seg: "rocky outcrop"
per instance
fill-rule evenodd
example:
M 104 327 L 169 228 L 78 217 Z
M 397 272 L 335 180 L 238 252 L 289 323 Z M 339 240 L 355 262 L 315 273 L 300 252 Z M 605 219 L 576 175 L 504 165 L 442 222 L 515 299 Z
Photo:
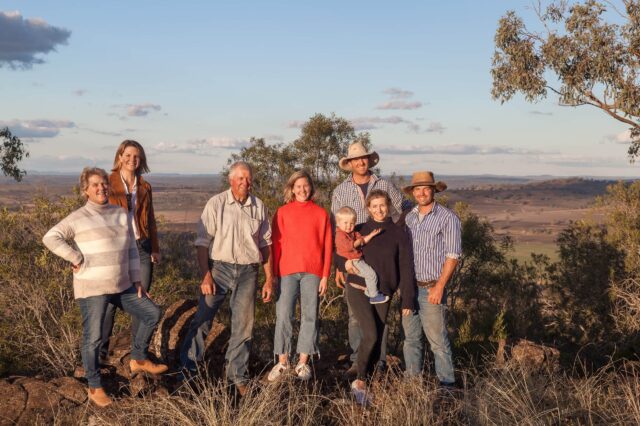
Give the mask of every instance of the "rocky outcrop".
M 46 424 L 60 418 L 61 413 L 69 413 L 76 409 L 84 410 L 88 399 L 83 367 L 79 366 L 74 372 L 73 377 L 61 377 L 47 381 L 38 377 L 11 377 L 0 380 L 0 426 L 17 424 L 21 425 Z M 142 395 L 166 396 L 173 388 L 175 374 L 156 376 L 141 374 L 132 377 L 129 367 L 131 336 L 128 330 L 111 338 L 108 364 L 101 367 L 104 388 L 108 394 L 117 398 Z M 197 309 L 197 301 L 181 300 L 167 308 L 152 340 L 149 351 L 151 357 L 155 357 L 157 361 L 165 363 L 175 372 L 179 358 L 179 348 L 187 332 L 190 321 Z M 207 341 L 206 355 L 208 374 L 213 377 L 221 377 L 224 362 L 224 355 L 229 335 L 227 327 L 214 321 Z

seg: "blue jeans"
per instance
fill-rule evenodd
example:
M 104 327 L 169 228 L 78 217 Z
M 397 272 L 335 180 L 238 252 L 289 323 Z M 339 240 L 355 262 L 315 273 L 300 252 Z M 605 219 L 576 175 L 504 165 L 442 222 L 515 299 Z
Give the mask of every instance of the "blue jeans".
M 423 330 L 429 342 L 435 361 L 435 371 L 441 383 L 451 384 L 455 382 L 452 354 L 448 337 L 446 323 L 446 293 L 443 297 L 442 303 L 437 305 L 428 302 L 428 289 L 421 286 L 418 290 L 418 312 L 402 318 L 402 323 L 405 336 L 403 347 L 407 375 L 417 375 L 421 373 L 424 361 L 424 347 Z
M 300 295 L 300 304 L 301 318 L 297 346 L 297 353 L 312 355 L 317 353 L 318 321 L 319 287 L 320 277 L 309 273 L 297 273 L 284 276 L 280 279 L 279 293 L 276 303 L 276 323 L 274 339 L 274 355 L 291 354 L 291 345 L 293 331 L 292 324 L 295 319 L 295 309 L 298 297 Z
M 140 259 L 141 271 L 141 284 L 146 291 L 150 291 L 153 269 L 153 264 L 151 261 L 151 239 L 137 240 L 138 251 Z M 108 358 L 109 340 L 112 334 L 116 310 L 116 305 L 109 304 L 105 313 L 102 331 L 102 340 L 100 348 L 100 357 L 104 358 Z M 133 339 L 136 334 L 139 327 L 139 322 L 136 317 L 132 317 L 131 331 Z
M 244 265 L 215 261 L 211 271 L 215 285 L 216 295 L 200 295 L 198 309 L 190 325 L 189 330 L 180 351 L 180 359 L 181 367 L 195 373 L 197 369 L 196 363 L 203 360 L 206 348 L 205 341 L 209 333 L 213 318 L 224 301 L 228 293 L 230 293 L 231 324 L 231 333 L 225 357 L 226 363 L 226 373 L 228 380 L 235 384 L 242 384 L 248 380 L 248 363 L 251 347 L 254 322 L 258 272 L 258 264 Z
M 132 340 L 131 358 L 135 360 L 146 360 L 149 342 L 155 328 L 161 317 L 161 309 L 146 297 L 138 298 L 137 291 L 133 286 L 120 293 L 95 296 L 77 299 L 81 312 L 83 328 L 83 334 L 81 346 L 81 354 L 86 378 L 90 387 L 94 388 L 101 387 L 101 381 L 99 367 L 99 352 L 101 341 L 103 321 L 109 304 L 116 306 L 139 320 L 139 326 L 136 334 Z
M 363 260 L 360 258 L 358 259 L 353 259 L 352 263 L 359 271 L 358 275 L 365 279 L 366 286 L 365 295 L 368 297 L 375 297 L 379 293 L 378 286 L 378 280 L 376 272 Z

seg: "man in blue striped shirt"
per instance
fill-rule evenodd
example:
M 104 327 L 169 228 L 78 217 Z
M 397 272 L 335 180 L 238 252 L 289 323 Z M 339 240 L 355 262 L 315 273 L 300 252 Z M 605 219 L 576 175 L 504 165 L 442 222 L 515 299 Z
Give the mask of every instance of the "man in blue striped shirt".
M 413 248 L 414 264 L 418 288 L 418 311 L 411 315 L 401 317 L 405 336 L 403 348 L 407 375 L 418 375 L 422 372 L 424 347 L 423 330 L 430 344 L 435 361 L 435 370 L 442 386 L 453 386 L 455 381 L 451 350 L 446 328 L 446 292 L 445 287 L 455 271 L 461 252 L 461 222 L 453 211 L 435 202 L 434 194 L 446 190 L 446 184 L 440 181 L 436 183 L 432 172 L 417 172 L 413 174 L 411 184 L 403 189 L 405 193 L 414 197 L 418 205 L 406 215 L 405 222 L 409 230 Z

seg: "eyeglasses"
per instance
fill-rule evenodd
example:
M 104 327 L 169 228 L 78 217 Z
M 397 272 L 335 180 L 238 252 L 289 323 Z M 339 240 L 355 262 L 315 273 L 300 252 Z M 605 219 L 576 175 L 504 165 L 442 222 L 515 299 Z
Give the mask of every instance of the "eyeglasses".
M 126 195 L 127 204 L 127 208 L 130 213 L 132 210 L 132 194 L 128 193 Z

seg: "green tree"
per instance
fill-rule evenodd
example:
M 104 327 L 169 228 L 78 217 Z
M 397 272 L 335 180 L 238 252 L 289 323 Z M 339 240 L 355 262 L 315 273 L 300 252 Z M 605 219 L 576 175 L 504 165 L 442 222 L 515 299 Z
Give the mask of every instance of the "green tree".
M 492 97 L 503 102 L 508 101 L 517 93 L 522 93 L 527 101 L 532 102 L 545 98 L 550 91 L 558 96 L 560 104 L 571 106 L 589 105 L 600 109 L 613 118 L 630 126 L 632 142 L 628 152 L 633 160 L 640 151 L 640 83 L 638 73 L 640 69 L 640 1 L 623 0 L 621 7 L 616 7 L 612 1 L 601 2 L 593 0 L 574 2 L 559 0 L 551 2 L 545 9 L 539 5 L 535 9 L 543 31 L 531 31 L 514 11 L 510 11 L 500 19 L 495 36 L 495 48 L 492 71 L 493 80 Z M 606 21 L 614 16 L 619 23 Z
M 263 138 L 251 138 L 247 147 L 242 148 L 238 154 L 232 154 L 222 172 L 223 178 L 222 186 L 227 187 L 228 167 L 236 161 L 244 161 L 250 164 L 253 170 L 253 192 L 263 201 L 271 214 L 282 204 L 283 196 L 283 188 L 286 181 L 295 168 L 295 159 L 291 147 L 281 144 L 268 145 Z
M 29 155 L 22 142 L 18 137 L 13 135 L 7 127 L 0 129 L 0 140 L 2 140 L 2 145 L 0 145 L 0 152 L 1 162 L 0 167 L 4 175 L 11 177 L 17 181 L 21 181 L 26 173 L 24 170 L 20 170 L 17 164 L 24 158 L 28 157 Z

